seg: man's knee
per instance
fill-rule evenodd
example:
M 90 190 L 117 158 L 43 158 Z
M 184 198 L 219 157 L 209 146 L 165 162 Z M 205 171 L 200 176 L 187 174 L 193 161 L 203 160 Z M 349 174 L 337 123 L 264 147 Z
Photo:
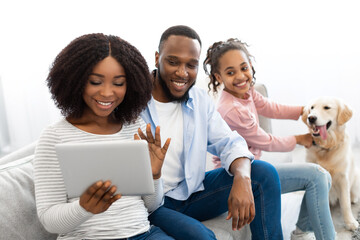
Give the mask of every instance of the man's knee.
M 252 180 L 254 180 L 258 182 L 271 182 L 275 184 L 280 184 L 279 176 L 274 166 L 267 162 L 258 160 L 256 160 L 252 163 L 251 170 L 251 176 Z
M 188 239 L 201 240 L 216 239 L 215 234 L 209 229 L 199 221 L 191 217 L 184 214 L 168 208 L 163 206 L 161 206 L 155 211 L 149 215 L 150 223 L 156 226 L 161 228 L 164 232 L 176 239 Z

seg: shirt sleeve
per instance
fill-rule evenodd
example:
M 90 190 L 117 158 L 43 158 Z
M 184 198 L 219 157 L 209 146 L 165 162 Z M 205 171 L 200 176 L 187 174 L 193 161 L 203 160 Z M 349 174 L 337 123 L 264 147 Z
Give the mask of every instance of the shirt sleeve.
M 247 110 L 245 107 L 240 109 L 238 106 L 238 108 L 234 108 L 230 111 L 224 117 L 225 120 L 229 125 L 231 129 L 235 130 L 242 136 L 246 139 L 247 144 L 251 147 L 255 147 L 261 150 L 268 151 L 286 152 L 290 151 L 294 149 L 296 145 L 296 140 L 294 136 L 278 137 L 272 135 L 264 131 L 259 125 L 256 119 L 256 116 Z
M 93 214 L 88 212 L 81 207 L 78 199 L 72 202 L 68 202 L 64 183 L 55 150 L 55 144 L 59 142 L 54 129 L 50 128 L 45 129 L 37 144 L 34 161 L 34 176 L 35 192 L 37 211 L 40 221 L 48 232 L 60 234 L 68 233 L 93 216 Z
M 252 95 L 255 105 L 258 114 L 269 118 L 278 119 L 287 119 L 298 120 L 302 113 L 302 106 L 293 106 L 280 104 L 270 100 L 262 95 L 254 89 L 252 89 Z
M 221 166 L 231 175 L 232 175 L 229 171 L 230 166 L 233 161 L 238 158 L 243 157 L 248 158 L 252 161 L 254 160 L 254 156 L 248 149 L 246 142 L 243 137 L 236 132 L 231 130 L 228 125 L 221 116 L 219 112 L 215 110 L 215 106 L 211 100 L 208 100 L 208 151 L 212 154 L 220 157 L 221 161 Z
M 158 179 L 154 179 L 154 188 L 155 190 L 153 194 L 143 196 L 142 198 L 144 201 L 144 203 L 147 208 L 149 213 L 151 213 L 161 206 L 163 202 L 163 198 L 164 196 L 162 179 L 160 178 Z M 143 119 L 139 119 L 139 121 L 140 127 L 145 134 L 146 134 L 146 124 L 144 120 Z M 164 142 L 165 141 L 162 141 L 162 145 Z
M 164 193 L 163 192 L 163 186 L 161 178 L 160 179 L 156 179 L 154 180 L 154 184 L 155 192 L 152 194 L 143 196 L 142 198 L 143 198 L 145 205 L 147 208 L 149 213 L 151 213 L 161 206 L 163 202 Z

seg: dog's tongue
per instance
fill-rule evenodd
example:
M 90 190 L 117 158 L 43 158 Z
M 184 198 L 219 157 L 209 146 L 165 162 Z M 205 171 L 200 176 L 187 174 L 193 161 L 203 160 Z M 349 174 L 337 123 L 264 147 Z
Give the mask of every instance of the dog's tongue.
M 323 140 L 326 140 L 327 138 L 327 132 L 326 125 L 322 125 L 324 126 L 319 126 L 315 127 L 319 130 L 320 135 Z

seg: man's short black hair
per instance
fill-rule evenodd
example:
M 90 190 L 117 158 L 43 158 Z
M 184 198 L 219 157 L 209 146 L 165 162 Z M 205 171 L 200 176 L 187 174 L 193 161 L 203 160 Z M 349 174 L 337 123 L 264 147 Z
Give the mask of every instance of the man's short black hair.
M 196 31 L 189 27 L 184 25 L 175 25 L 177 26 L 173 26 L 164 31 L 162 35 L 159 43 L 159 47 L 158 51 L 160 52 L 163 42 L 167 40 L 171 35 L 183 36 L 188 37 L 192 39 L 197 39 L 200 44 L 200 48 L 202 44 L 199 36 L 196 32 Z

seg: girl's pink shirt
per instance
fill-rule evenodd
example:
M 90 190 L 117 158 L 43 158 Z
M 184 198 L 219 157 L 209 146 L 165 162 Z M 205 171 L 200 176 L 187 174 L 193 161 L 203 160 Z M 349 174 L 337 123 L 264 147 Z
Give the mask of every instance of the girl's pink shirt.
M 296 145 L 296 140 L 295 136 L 277 137 L 264 131 L 259 125 L 259 121 L 258 114 L 259 114 L 268 118 L 279 119 L 291 119 L 296 120 L 301 116 L 302 110 L 302 106 L 289 106 L 276 103 L 263 96 L 252 87 L 248 93 L 250 98 L 246 99 L 241 99 L 236 97 L 225 91 L 222 91 L 217 105 L 217 109 L 223 118 L 227 123 L 231 129 L 237 131 L 246 141 L 251 152 L 252 152 L 256 159 L 260 159 L 262 150 L 266 151 L 283 152 L 292 151 Z M 214 156 L 213 160 L 215 168 L 220 167 L 220 159 Z

